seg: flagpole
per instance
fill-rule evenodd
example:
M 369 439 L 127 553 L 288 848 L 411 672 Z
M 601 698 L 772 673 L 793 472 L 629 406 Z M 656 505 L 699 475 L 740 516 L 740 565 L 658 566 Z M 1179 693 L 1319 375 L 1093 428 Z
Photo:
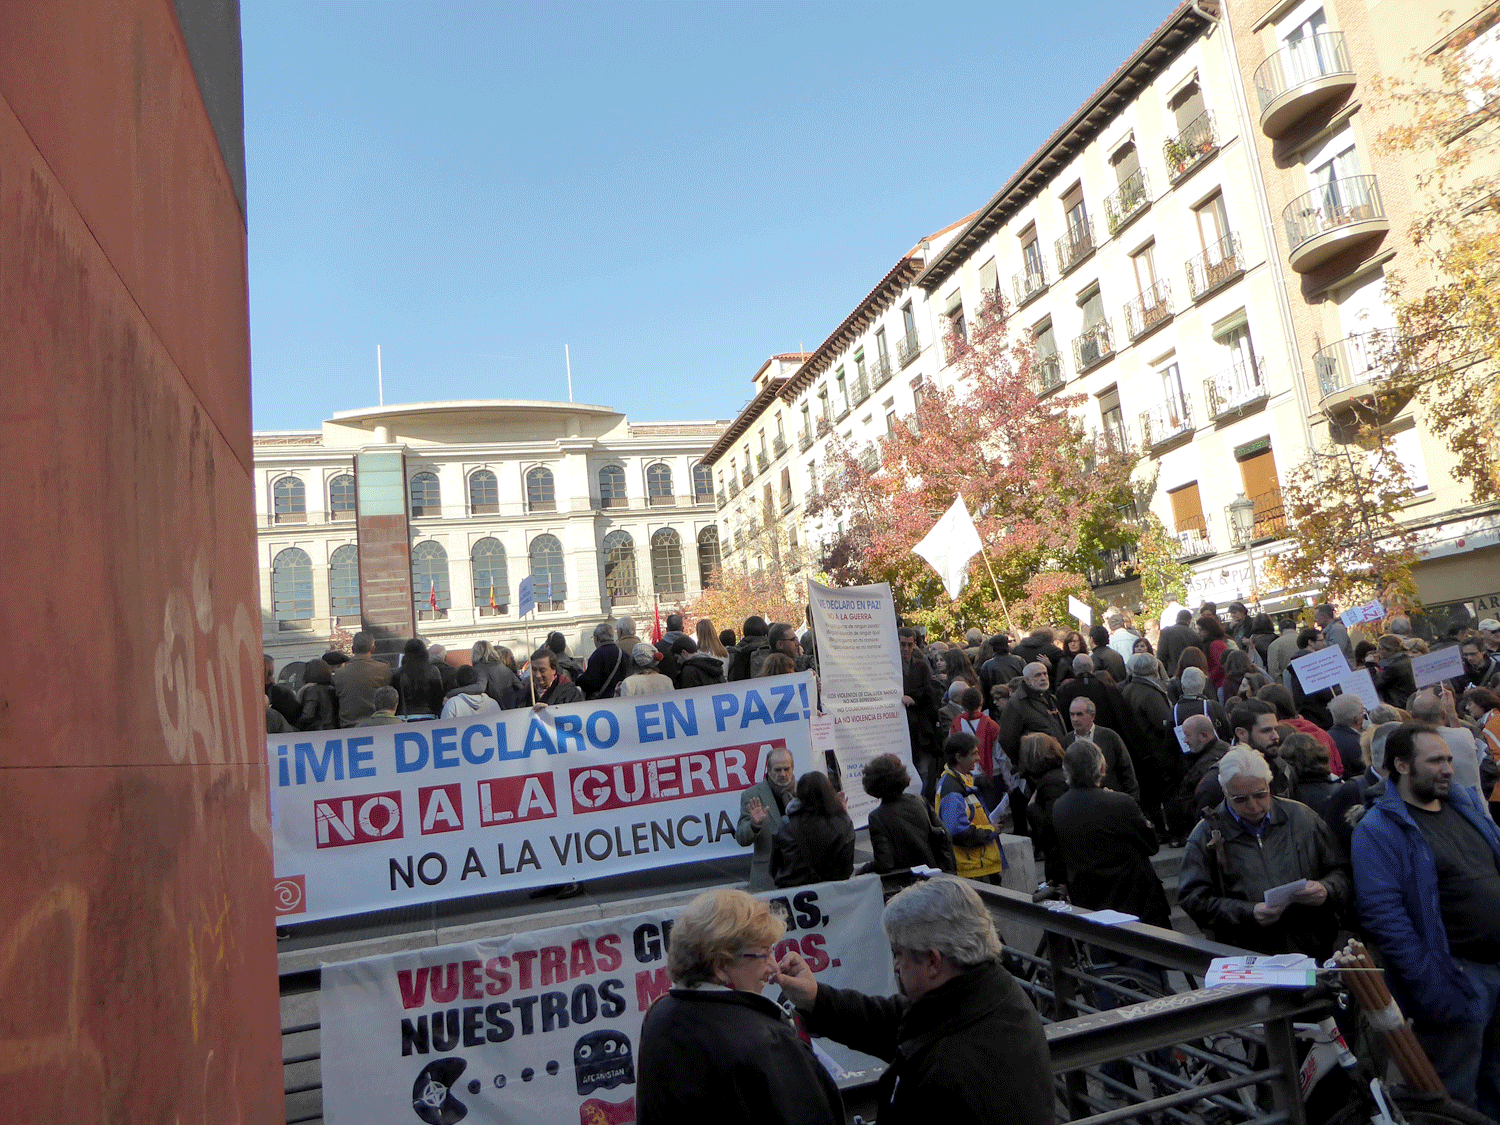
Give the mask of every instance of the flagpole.
M 1014 632 L 1016 627 L 1009 614 L 1008 607 L 1002 594 L 996 577 L 988 560 L 987 549 L 982 547 L 980 552 L 999 600 L 1009 628 Z

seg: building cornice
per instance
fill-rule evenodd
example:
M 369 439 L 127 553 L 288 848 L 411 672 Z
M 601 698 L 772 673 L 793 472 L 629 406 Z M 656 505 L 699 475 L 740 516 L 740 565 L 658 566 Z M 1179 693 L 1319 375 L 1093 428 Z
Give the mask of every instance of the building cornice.
M 704 464 L 713 466 L 749 428 L 764 411 L 765 407 L 776 398 L 779 391 L 786 381 L 786 377 L 772 377 L 756 394 L 739 413 L 701 459 Z

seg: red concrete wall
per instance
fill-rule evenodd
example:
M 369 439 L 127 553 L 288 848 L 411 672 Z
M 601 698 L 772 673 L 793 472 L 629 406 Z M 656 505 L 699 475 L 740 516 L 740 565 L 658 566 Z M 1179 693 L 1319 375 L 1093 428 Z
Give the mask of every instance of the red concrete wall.
M 0 0 L 0 515 L 5 530 L 0 625 L 12 667 L 0 680 L 0 1107 L 0 1117 L 61 1116 L 76 1122 L 271 1122 L 283 1119 L 251 480 L 245 225 L 191 69 L 171 0 Z

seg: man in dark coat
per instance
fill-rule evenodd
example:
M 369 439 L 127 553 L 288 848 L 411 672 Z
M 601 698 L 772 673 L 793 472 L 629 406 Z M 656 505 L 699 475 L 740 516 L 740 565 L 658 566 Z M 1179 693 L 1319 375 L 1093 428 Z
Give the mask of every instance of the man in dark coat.
M 741 643 L 730 649 L 727 676 L 729 682 L 753 678 L 758 674 L 770 649 L 769 628 L 763 617 L 751 616 L 744 621 Z
M 1106 764 L 1104 785 L 1111 791 L 1126 794 L 1139 803 L 1140 789 L 1130 752 L 1117 732 L 1096 723 L 1094 705 L 1089 698 L 1081 696 L 1071 701 L 1067 713 L 1072 729 L 1063 742 L 1064 750 L 1079 738 L 1091 742 L 1101 754 Z
M 1182 724 L 1183 737 L 1190 749 L 1182 755 L 1182 775 L 1173 792 L 1163 804 L 1170 836 L 1174 839 L 1183 840 L 1196 824 L 1203 808 L 1197 801 L 1198 788 L 1208 774 L 1216 774 L 1219 761 L 1231 746 L 1219 738 L 1212 722 L 1206 715 L 1188 715 Z
M 771 872 L 770 863 L 774 837 L 786 814 L 787 806 L 793 798 L 796 778 L 794 760 L 791 752 L 782 747 L 771 751 L 767 758 L 766 776 L 742 793 L 740 813 L 736 831 L 736 840 L 743 847 L 754 845 L 749 876 L 749 890 L 753 892 L 772 889 L 775 885 Z
M 431 644 L 428 649 L 429 661 L 438 672 L 443 685 L 445 696 L 453 691 L 458 685 L 457 673 L 458 669 L 447 661 L 447 651 L 445 646 L 441 644 Z
M 1047 666 L 1035 661 L 1025 667 L 1023 682 L 1007 703 L 1000 717 L 1000 744 L 1014 768 L 1019 768 L 1019 749 L 1022 736 L 1032 732 L 1048 733 L 1060 743 L 1065 736 L 1065 727 L 1055 699 L 1048 688 L 1049 675 Z
M 1379 670 L 1376 675 L 1378 693 L 1383 701 L 1395 707 L 1406 709 L 1408 700 L 1416 691 L 1410 656 L 1403 650 L 1401 635 L 1388 633 L 1381 636 L 1378 643 Z
M 1128 662 L 1130 677 L 1119 690 L 1131 712 L 1138 735 L 1131 747 L 1141 785 L 1143 809 L 1155 825 L 1164 827 L 1163 802 L 1176 784 L 1182 754 L 1173 729 L 1172 708 L 1165 685 L 1157 678 L 1156 659 L 1148 653 L 1137 653 Z
M 915 630 L 903 627 L 898 632 L 902 662 L 903 684 L 903 702 L 907 717 L 914 764 L 922 778 L 924 795 L 930 799 L 933 795 L 940 766 L 941 742 L 938 727 L 941 692 L 924 657 L 918 649 Z
M 1192 616 L 1191 611 L 1184 609 L 1178 612 L 1175 623 L 1162 629 L 1157 646 L 1157 657 L 1169 677 L 1177 675 L 1177 664 L 1182 652 L 1189 647 L 1199 647 L 1200 639 L 1196 631 L 1192 626 Z
M 1080 739 L 1072 743 L 1064 754 L 1063 766 L 1070 789 L 1052 805 L 1052 822 L 1068 873 L 1067 884 L 1071 903 L 1090 909 L 1112 909 L 1136 915 L 1142 922 L 1170 929 L 1170 909 L 1163 886 L 1149 859 L 1160 848 L 1154 830 L 1137 804 L 1125 794 L 1101 788 L 1106 763 L 1092 740 Z
M 374 694 L 377 689 L 391 685 L 393 676 L 390 665 L 374 658 L 374 638 L 369 632 L 359 631 L 352 638 L 352 658 L 333 673 L 333 684 L 338 695 L 340 727 L 354 727 L 374 713 Z
M 1131 746 L 1138 742 L 1138 733 L 1132 712 L 1118 687 L 1104 682 L 1095 672 L 1092 659 L 1088 656 L 1080 654 L 1073 659 L 1074 676 L 1056 689 L 1056 699 L 1059 711 L 1066 718 L 1073 700 L 1082 696 L 1092 701 L 1100 724 L 1117 733 Z
M 1034 632 L 1023 641 L 1012 647 L 1011 652 L 1025 664 L 1036 662 L 1044 664 L 1049 671 L 1049 689 L 1051 685 L 1050 672 L 1063 652 L 1054 644 L 1052 630 L 1042 629 Z
M 990 688 L 997 683 L 1008 683 L 1013 679 L 1023 674 L 1025 662 L 1010 651 L 1008 640 L 1003 634 L 996 634 L 990 641 L 992 656 L 979 667 L 982 694 L 986 703 L 991 699 Z
M 632 662 L 627 653 L 619 648 L 614 627 L 609 622 L 601 622 L 593 631 L 594 650 L 590 655 L 585 669 L 577 681 L 577 686 L 582 689 L 588 699 L 612 698 L 617 685 L 630 672 Z
M 1103 625 L 1097 625 L 1090 628 L 1089 639 L 1093 647 L 1092 652 L 1094 667 L 1108 672 L 1117 684 L 1124 682 L 1126 675 L 1124 658 L 1109 645 L 1110 633 Z
M 1041 1021 L 1025 994 L 999 962 L 1001 947 L 988 911 L 969 881 L 942 875 L 916 884 L 894 897 L 884 910 L 883 925 L 894 954 L 901 997 L 877 998 L 819 983 L 799 953 L 789 952 L 779 966 L 777 982 L 802 1013 L 809 1030 L 888 1062 L 877 1091 L 879 1125 L 967 1125 L 1003 1121 L 1010 1125 L 1053 1125 L 1055 1104 L 1051 1061 Z

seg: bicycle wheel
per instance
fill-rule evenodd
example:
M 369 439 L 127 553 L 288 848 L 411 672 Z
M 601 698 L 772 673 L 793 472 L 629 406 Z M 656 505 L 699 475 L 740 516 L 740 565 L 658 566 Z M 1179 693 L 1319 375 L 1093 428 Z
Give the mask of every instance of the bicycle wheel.
M 1446 1095 L 1420 1093 L 1402 1089 L 1387 1094 L 1399 1109 L 1409 1125 L 1495 1125 L 1487 1115 L 1455 1101 Z

